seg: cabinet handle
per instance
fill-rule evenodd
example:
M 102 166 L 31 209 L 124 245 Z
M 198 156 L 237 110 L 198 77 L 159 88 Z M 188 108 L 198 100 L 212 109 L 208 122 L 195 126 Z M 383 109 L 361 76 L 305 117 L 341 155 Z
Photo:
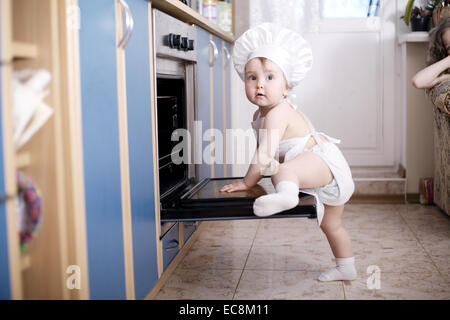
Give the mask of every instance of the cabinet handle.
M 185 226 L 190 227 L 191 226 L 195 226 L 196 222 L 184 222 Z
M 225 66 L 225 68 L 228 67 L 230 59 L 230 53 L 227 47 L 225 46 L 224 45 L 223 50 L 225 52 L 226 60 L 224 68 Z
M 118 46 L 123 48 L 123 50 L 126 46 L 130 38 L 133 31 L 134 25 L 134 19 L 133 19 L 131 11 L 126 1 L 124 0 L 119 0 L 119 2 L 124 10 L 125 10 L 125 24 L 126 30 L 123 37 L 119 43 Z
M 213 67 L 217 59 L 219 54 L 216 44 L 215 45 L 214 41 L 211 40 L 209 41 L 210 43 L 213 47 L 213 59 L 211 63 L 210 62 L 210 67 Z
M 178 248 L 179 244 L 178 240 L 174 240 L 176 239 L 169 241 L 169 243 L 167 243 L 172 245 L 168 245 L 165 249 L 166 251 L 170 251 L 174 250 Z

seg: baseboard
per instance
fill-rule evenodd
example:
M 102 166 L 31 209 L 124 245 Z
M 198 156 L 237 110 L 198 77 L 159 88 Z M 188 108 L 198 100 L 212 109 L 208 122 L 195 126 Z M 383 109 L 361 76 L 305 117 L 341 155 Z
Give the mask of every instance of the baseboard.
M 404 204 L 405 202 L 405 196 L 401 194 L 390 195 L 384 194 L 377 194 L 373 195 L 353 195 L 348 202 L 350 204 Z
M 408 193 L 405 200 L 405 195 L 400 194 L 390 195 L 386 194 L 364 195 L 353 195 L 348 202 L 350 204 L 397 204 L 414 203 L 412 204 L 420 203 L 420 195 L 417 193 Z
M 198 236 L 203 229 L 205 225 L 203 222 L 189 239 L 174 259 L 167 268 L 162 274 L 160 278 L 155 285 L 143 300 L 153 300 L 156 296 L 167 280 L 174 271 L 178 265 L 186 255 L 193 244 L 196 240 Z
M 407 196 L 407 202 L 410 203 L 420 203 L 420 194 L 418 193 L 408 193 Z

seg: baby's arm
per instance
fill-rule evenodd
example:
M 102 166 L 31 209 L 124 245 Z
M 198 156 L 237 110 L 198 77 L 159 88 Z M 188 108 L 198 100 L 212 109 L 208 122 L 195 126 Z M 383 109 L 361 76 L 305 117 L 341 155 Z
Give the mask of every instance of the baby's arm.
M 261 132 L 262 136 L 260 143 L 254 155 L 250 166 L 244 179 L 240 179 L 236 180 L 231 183 L 226 185 L 219 190 L 222 192 L 228 192 L 248 190 L 249 189 L 256 185 L 263 175 L 261 174 L 270 164 L 275 155 L 278 148 L 279 142 L 281 139 L 287 126 L 288 120 L 287 122 L 288 116 L 281 110 L 271 110 L 266 116 L 265 118 L 263 131 Z M 253 119 L 256 120 L 256 112 Z M 263 133 L 267 131 L 267 135 Z
M 286 129 L 288 123 L 286 113 L 281 109 L 269 111 L 265 118 L 263 131 L 261 133 L 260 143 L 253 157 L 249 168 L 246 175 L 243 180 L 247 186 L 252 187 L 263 177 L 262 172 L 269 167 L 276 154 L 279 143 Z
M 441 75 L 441 73 L 450 68 L 450 56 L 447 57 L 423 69 L 416 74 L 412 79 L 412 83 L 416 88 L 421 89 L 430 88 L 439 83 L 447 79 L 450 79 L 450 75 L 446 74 Z

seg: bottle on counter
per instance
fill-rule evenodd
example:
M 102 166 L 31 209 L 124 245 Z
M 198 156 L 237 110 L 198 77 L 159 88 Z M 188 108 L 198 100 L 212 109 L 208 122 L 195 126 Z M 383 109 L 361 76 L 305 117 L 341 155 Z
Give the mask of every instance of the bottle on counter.
M 203 8 L 202 15 L 215 24 L 217 24 L 217 0 L 203 0 Z
M 232 33 L 232 5 L 229 0 L 227 1 L 219 1 L 217 4 L 217 19 L 219 27 L 223 30 L 229 33 Z

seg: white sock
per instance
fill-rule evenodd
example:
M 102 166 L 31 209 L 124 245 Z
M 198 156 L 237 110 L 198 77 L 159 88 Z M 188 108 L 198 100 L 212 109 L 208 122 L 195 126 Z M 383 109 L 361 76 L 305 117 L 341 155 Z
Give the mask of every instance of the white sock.
M 323 281 L 349 280 L 355 280 L 357 277 L 357 272 L 354 263 L 354 257 L 347 258 L 336 258 L 336 267 L 329 269 L 325 271 L 319 276 L 318 280 Z
M 294 182 L 288 181 L 281 181 L 274 187 L 277 192 L 272 194 L 261 196 L 255 200 L 253 207 L 254 214 L 261 217 L 269 216 L 277 213 L 282 211 L 294 208 L 298 204 L 299 200 L 298 193 L 299 195 L 299 187 Z

